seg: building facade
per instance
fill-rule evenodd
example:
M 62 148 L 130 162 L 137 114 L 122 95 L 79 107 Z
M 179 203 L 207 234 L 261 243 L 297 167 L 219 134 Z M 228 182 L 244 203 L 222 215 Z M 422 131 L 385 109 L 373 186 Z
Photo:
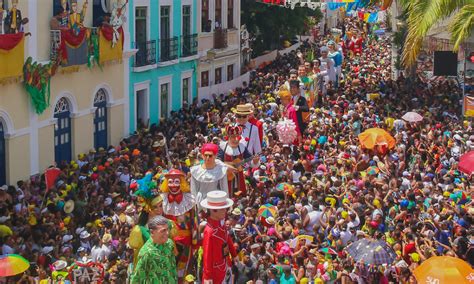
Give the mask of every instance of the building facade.
M 168 116 L 170 112 L 178 110 L 186 104 L 190 104 L 197 95 L 196 82 L 197 56 L 197 5 L 196 0 L 132 0 L 128 2 L 131 7 L 129 13 L 129 28 L 131 40 L 130 47 L 137 52 L 130 61 L 129 108 L 129 130 L 132 132 L 143 126 L 149 126 Z
M 112 15 L 111 19 L 120 20 L 120 12 L 128 8 L 120 1 L 89 1 L 87 6 L 83 0 L 44 0 L 40 1 L 14 0 L 0 0 L 0 8 L 29 20 L 27 24 L 21 27 L 20 21 L 6 24 L 16 28 L 11 30 L 9 34 L 0 34 L 0 42 L 4 43 L 10 41 L 16 45 L 8 52 L 0 52 L 0 61 L 8 62 L 10 68 L 0 68 L 0 185 L 7 183 L 12 184 L 19 180 L 42 172 L 49 166 L 74 159 L 81 153 L 85 153 L 94 148 L 117 145 L 121 138 L 128 134 L 128 119 L 125 115 L 128 110 L 128 89 L 124 88 L 128 81 L 127 50 L 122 49 L 129 41 L 127 27 L 120 28 L 116 22 L 114 28 L 106 15 Z M 1 44 L 0 49 L 11 48 Z M 7 32 L 3 28 L 0 33 Z M 62 5 L 67 8 L 64 12 Z
M 220 84 L 235 79 L 241 75 L 241 62 L 240 58 L 241 36 L 240 29 L 241 25 L 240 18 L 241 5 L 239 0 L 199 0 L 198 15 L 198 51 L 199 55 L 198 74 L 198 86 L 201 88 Z M 206 97 L 213 94 L 199 94 L 199 96 Z

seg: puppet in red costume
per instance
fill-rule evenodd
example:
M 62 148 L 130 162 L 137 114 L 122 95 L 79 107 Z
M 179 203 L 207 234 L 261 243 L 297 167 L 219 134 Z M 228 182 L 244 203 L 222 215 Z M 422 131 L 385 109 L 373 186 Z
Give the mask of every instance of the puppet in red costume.
M 247 149 L 245 144 L 241 141 L 242 129 L 239 125 L 231 126 L 232 125 L 226 127 L 227 136 L 224 141 L 220 143 L 219 148 L 218 158 L 231 166 L 227 172 L 228 178 L 228 186 L 231 197 L 243 195 L 246 195 L 246 187 L 243 167 L 246 161 L 251 159 L 251 156 Z M 250 166 L 253 168 L 258 167 L 259 163 L 259 157 L 254 157 Z
M 187 273 L 189 262 L 193 252 L 192 245 L 196 245 L 193 236 L 193 227 L 195 198 L 191 192 L 184 173 L 179 170 L 173 169 L 166 174 L 163 182 L 160 187 L 163 199 L 163 209 L 165 217 L 166 217 L 174 222 L 177 233 L 173 239 L 178 250 L 177 268 L 178 272 L 178 278 L 181 282 L 183 278 Z
M 349 48 L 355 56 L 356 54 L 361 56 L 362 50 L 362 46 L 363 40 L 361 36 L 360 36 L 358 32 L 354 32 L 354 35 L 353 35 L 349 44 Z
M 224 225 L 227 211 L 227 209 L 233 205 L 233 202 L 224 191 L 210 191 L 205 199 L 200 202 L 201 207 L 208 209 L 209 214 L 203 236 L 203 275 L 202 280 L 204 284 L 209 283 L 216 284 L 227 283 L 231 283 L 232 275 L 231 269 L 233 259 L 237 257 L 237 253 L 234 246 L 232 239 Z

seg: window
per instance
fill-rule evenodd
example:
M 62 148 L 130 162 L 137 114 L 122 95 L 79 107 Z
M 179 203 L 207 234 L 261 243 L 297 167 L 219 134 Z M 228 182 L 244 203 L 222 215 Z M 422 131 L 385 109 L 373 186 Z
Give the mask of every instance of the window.
M 135 38 L 136 42 L 141 43 L 143 43 L 147 41 L 147 7 L 136 7 L 135 14 Z
M 222 28 L 222 0 L 216 0 L 215 3 L 215 28 Z
M 234 0 L 228 0 L 227 20 L 227 28 L 232 29 L 230 28 L 234 28 L 234 16 L 233 18 L 234 10 Z
M 170 6 L 161 6 L 160 21 L 160 39 L 169 39 L 170 37 Z
M 234 64 L 232 64 L 227 66 L 227 81 L 229 81 L 233 80 L 234 74 Z
M 209 71 L 205 71 L 201 72 L 201 87 L 205 87 L 209 86 Z
M 215 84 L 219 84 L 222 83 L 222 67 L 220 67 L 215 69 Z
M 182 82 L 182 100 L 183 106 L 185 102 L 186 103 L 189 105 L 189 97 L 190 89 L 189 91 L 190 83 L 189 85 L 190 78 L 184 78 Z
M 191 33 L 191 6 L 189 5 L 184 5 L 183 8 L 183 18 L 182 22 L 183 28 L 183 36 L 190 35 Z
M 204 32 L 210 32 L 212 27 L 212 22 L 210 21 L 209 14 L 209 0 L 202 0 L 202 6 L 201 15 L 202 13 L 201 22 L 201 30 Z
M 166 118 L 168 115 L 168 103 L 169 87 L 169 83 L 165 83 L 160 86 L 160 104 L 161 108 L 160 115 L 161 118 Z

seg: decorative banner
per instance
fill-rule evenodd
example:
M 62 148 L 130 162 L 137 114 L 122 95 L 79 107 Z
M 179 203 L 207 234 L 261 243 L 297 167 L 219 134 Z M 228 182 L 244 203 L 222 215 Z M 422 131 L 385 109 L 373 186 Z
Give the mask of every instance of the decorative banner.
M 84 263 L 80 262 L 76 262 L 68 269 L 68 278 L 71 283 L 95 283 L 99 284 L 103 283 L 105 274 L 105 270 L 102 264 L 98 262 L 90 262 Z
M 0 83 L 5 82 L 19 78 L 22 74 L 22 69 L 24 61 L 24 33 L 18 33 L 14 34 L 8 34 L 0 35 Z
M 119 35 L 119 39 L 113 47 L 113 35 L 114 31 L 112 27 L 108 26 L 104 26 L 99 29 L 99 63 L 102 64 L 109 61 L 120 60 L 122 59 L 123 45 L 123 40 L 124 38 L 123 33 L 123 29 L 121 28 L 118 29 Z
M 56 71 L 60 64 L 61 60 L 61 50 L 58 50 L 58 55 L 56 59 L 51 60 L 49 64 L 45 65 L 34 62 L 31 57 L 27 59 L 23 67 L 23 71 L 24 81 L 23 83 L 26 90 L 32 99 L 32 103 L 34 107 L 37 114 L 42 114 L 49 105 L 50 101 L 50 81 L 51 77 L 55 75 Z
M 61 30 L 61 40 L 60 49 L 62 53 L 62 60 L 63 66 L 67 66 L 82 65 L 87 63 L 88 57 L 88 47 L 86 39 L 89 37 L 89 31 L 85 28 L 81 28 L 79 33 L 76 35 L 72 29 L 65 29 Z
M 467 117 L 474 117 L 474 96 L 467 96 L 467 94 L 464 98 L 464 116 Z

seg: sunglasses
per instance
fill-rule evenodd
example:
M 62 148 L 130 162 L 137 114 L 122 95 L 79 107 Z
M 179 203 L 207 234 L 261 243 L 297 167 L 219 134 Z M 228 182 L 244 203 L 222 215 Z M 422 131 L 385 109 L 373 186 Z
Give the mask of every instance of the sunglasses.
M 211 158 L 215 156 L 212 154 L 204 154 L 204 157 Z
M 248 116 L 246 115 L 242 115 L 236 114 L 236 118 L 245 118 Z

